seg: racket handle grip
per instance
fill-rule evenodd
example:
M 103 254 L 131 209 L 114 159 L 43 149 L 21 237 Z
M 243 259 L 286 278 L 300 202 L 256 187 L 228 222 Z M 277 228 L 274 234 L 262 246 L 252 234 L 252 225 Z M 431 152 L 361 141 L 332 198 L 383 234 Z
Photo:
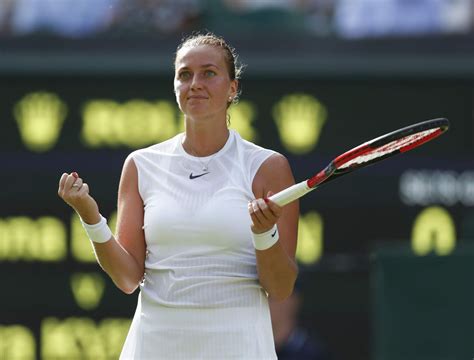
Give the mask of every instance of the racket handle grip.
M 301 197 L 314 189 L 315 188 L 310 188 L 307 184 L 307 179 L 301 182 L 291 186 L 271 196 L 269 199 L 274 202 L 279 206 L 283 206 Z

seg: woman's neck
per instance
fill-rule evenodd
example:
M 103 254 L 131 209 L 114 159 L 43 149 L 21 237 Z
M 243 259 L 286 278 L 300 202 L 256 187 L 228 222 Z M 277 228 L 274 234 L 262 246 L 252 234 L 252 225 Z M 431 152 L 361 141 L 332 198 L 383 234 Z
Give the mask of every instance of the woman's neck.
M 194 156 L 202 157 L 211 155 L 217 152 L 222 148 L 223 148 L 227 141 L 229 136 L 229 131 L 227 126 L 214 127 L 212 128 L 201 126 L 196 126 L 187 122 L 185 136 L 182 143 L 184 150 Z

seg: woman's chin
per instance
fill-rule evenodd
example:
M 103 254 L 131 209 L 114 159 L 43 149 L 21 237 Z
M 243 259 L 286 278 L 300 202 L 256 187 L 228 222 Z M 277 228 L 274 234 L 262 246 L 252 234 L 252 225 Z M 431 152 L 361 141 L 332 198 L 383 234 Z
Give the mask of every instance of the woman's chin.
M 192 106 L 188 106 L 187 111 L 187 115 L 193 118 L 195 118 L 206 117 L 210 115 L 209 107 L 204 105 L 204 104 L 195 105 L 193 104 Z

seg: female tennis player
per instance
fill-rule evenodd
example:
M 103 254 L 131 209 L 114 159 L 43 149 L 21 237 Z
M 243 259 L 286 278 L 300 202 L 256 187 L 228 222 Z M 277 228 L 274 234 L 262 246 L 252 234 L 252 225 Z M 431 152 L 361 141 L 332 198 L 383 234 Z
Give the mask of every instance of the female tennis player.
M 162 143 L 132 152 L 125 162 L 119 186 L 117 233 L 113 236 L 95 201 L 89 194 L 89 186 L 75 173 L 61 175 L 58 194 L 77 211 L 92 242 L 99 263 L 121 290 L 130 294 L 140 287 L 137 309 L 121 354 L 123 359 L 276 359 L 267 297 L 283 300 L 291 294 L 297 274 L 295 257 L 299 203 L 295 201 L 282 208 L 267 198 L 273 194 L 294 184 L 294 179 L 288 162 L 284 156 L 244 140 L 227 126 L 227 108 L 238 99 L 241 70 L 234 50 L 223 39 L 212 34 L 196 34 L 182 41 L 176 52 L 174 86 L 177 102 L 185 117 L 186 131 Z

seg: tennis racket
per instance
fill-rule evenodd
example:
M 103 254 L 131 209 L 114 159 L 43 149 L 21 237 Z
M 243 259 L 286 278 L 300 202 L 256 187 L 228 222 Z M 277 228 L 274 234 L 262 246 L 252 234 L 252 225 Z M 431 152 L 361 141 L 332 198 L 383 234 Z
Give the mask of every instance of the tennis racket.
M 312 177 L 281 191 L 276 194 L 272 195 L 269 199 L 281 206 L 283 206 L 299 198 L 323 184 L 356 170 L 393 156 L 397 154 L 406 152 L 415 148 L 439 136 L 449 129 L 449 121 L 443 117 L 422 122 L 397 130 L 374 139 L 360 145 L 340 155 L 330 162 L 328 166 Z

